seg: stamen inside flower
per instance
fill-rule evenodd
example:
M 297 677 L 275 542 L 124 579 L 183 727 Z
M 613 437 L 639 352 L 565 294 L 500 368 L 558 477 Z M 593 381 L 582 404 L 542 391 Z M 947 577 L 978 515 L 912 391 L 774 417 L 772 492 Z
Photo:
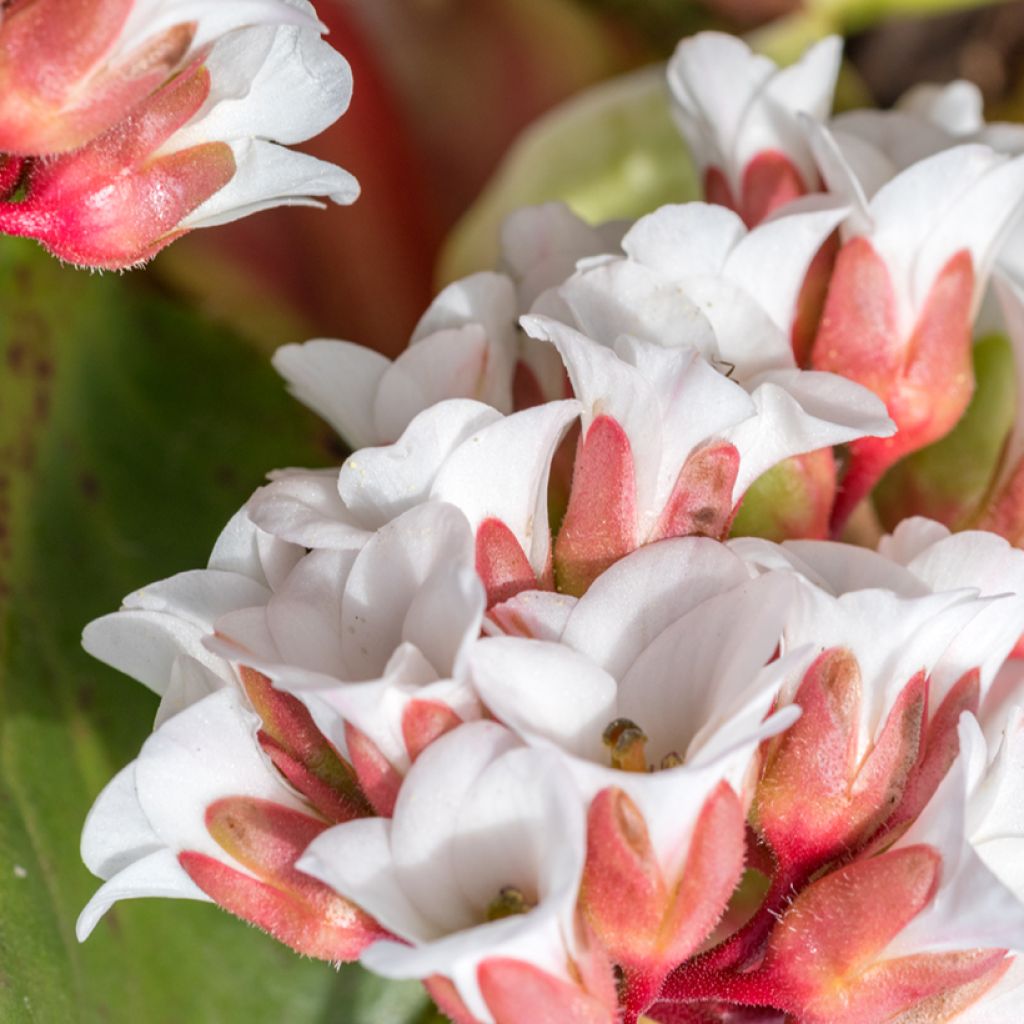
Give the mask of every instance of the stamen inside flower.
M 487 918 L 489 922 L 527 913 L 535 906 L 528 901 L 522 890 L 511 886 L 507 886 L 502 888 L 487 908 Z
M 610 752 L 612 767 L 625 771 L 645 772 L 649 770 L 646 753 L 647 735 L 632 721 L 625 718 L 619 718 L 610 723 L 606 728 L 602 737 L 603 742 Z

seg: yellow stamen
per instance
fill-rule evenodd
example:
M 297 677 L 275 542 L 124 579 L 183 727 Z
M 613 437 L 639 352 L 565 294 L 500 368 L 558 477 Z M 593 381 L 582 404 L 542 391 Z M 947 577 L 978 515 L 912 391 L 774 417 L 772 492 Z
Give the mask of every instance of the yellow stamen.
M 625 771 L 644 772 L 649 770 L 646 755 L 646 747 L 647 737 L 635 723 L 628 719 L 621 718 L 615 720 L 605 729 L 602 739 L 610 751 L 612 767 Z

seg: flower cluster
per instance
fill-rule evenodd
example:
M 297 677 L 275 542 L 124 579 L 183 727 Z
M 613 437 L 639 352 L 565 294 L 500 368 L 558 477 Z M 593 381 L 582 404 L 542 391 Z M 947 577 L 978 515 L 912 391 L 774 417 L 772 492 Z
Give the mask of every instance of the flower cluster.
M 587 226 L 557 203 L 514 213 L 503 229 L 501 267 L 448 285 L 423 316 L 406 351 L 393 361 L 347 342 L 320 340 L 279 350 L 274 362 L 296 396 L 327 419 L 354 451 L 339 470 L 280 470 L 227 525 L 206 566 L 145 587 L 84 631 L 87 650 L 161 694 L 154 734 L 101 794 L 84 827 L 83 859 L 104 882 L 81 915 L 82 938 L 117 899 L 157 895 L 213 901 L 308 956 L 361 962 L 385 977 L 418 979 L 457 1024 L 779 1021 L 825 1024 L 908 1022 L 1012 1024 L 1024 981 L 1024 673 L 1012 658 L 1024 631 L 1024 555 L 997 534 L 908 519 L 874 550 L 825 539 L 893 461 L 941 436 L 958 421 L 972 392 L 970 352 L 977 311 L 1024 194 L 1024 161 L 1003 153 L 1008 138 L 960 117 L 962 89 L 917 98 L 904 113 L 826 123 L 840 50 L 831 39 L 783 72 L 726 36 L 685 40 L 668 70 L 680 126 L 704 175 L 707 202 L 664 207 L 630 225 Z M 787 542 L 729 534 L 744 497 L 768 470 L 783 476 L 797 507 L 780 510 Z M 1024 306 L 1009 277 L 1001 285 L 1006 329 L 1022 334 Z M 916 132 L 944 115 L 957 129 Z
M 316 196 L 347 204 L 359 194 L 355 180 L 342 169 L 285 147 L 319 134 L 343 113 L 351 96 L 351 75 L 346 61 L 321 39 L 322 29 L 308 0 L 115 0 L 84 0 L 70 6 L 63 0 L 13 0 L 0 10 L 0 231 L 36 239 L 58 257 L 83 266 L 118 269 L 141 263 L 188 230 L 220 224 L 275 205 L 317 204 Z

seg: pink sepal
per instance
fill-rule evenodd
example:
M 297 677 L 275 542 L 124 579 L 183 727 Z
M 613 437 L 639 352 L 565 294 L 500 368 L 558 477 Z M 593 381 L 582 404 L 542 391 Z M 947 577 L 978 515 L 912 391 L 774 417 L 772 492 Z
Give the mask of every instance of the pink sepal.
M 23 202 L 0 204 L 0 231 L 37 239 L 56 256 L 74 264 L 107 269 L 123 269 L 146 260 L 183 233 L 179 226 L 186 216 L 230 181 L 237 169 L 231 147 L 221 142 L 206 143 L 159 157 L 152 154 L 200 108 L 210 91 L 209 73 L 203 66 L 192 66 L 146 100 L 125 121 L 82 148 L 52 161 L 33 164 Z
M 258 877 L 254 878 L 208 855 L 186 850 L 179 854 L 179 862 L 195 883 L 219 905 L 264 930 L 302 954 L 331 961 L 354 961 L 368 944 L 386 934 L 372 919 L 324 884 L 295 869 L 295 862 L 311 841 L 327 827 L 325 823 L 287 807 L 254 798 L 238 797 L 221 799 L 206 809 L 206 828 L 223 849 Z
M 402 776 L 387 759 L 374 742 L 355 726 L 345 722 L 345 736 L 349 755 L 362 791 L 377 814 L 384 817 L 391 817 L 402 781 Z
M 858 755 L 858 735 L 862 695 L 860 669 L 852 652 L 836 647 L 819 656 L 806 673 L 793 701 L 803 709 L 799 721 L 767 745 L 764 772 L 756 794 L 754 813 L 758 829 L 771 845 L 784 877 L 795 884 L 839 854 L 844 854 L 866 841 L 897 806 L 918 756 L 925 705 L 925 680 L 922 672 L 905 684 L 872 748 L 863 756 Z
M 554 566 L 559 590 L 577 596 L 583 594 L 598 575 L 637 546 L 636 493 L 633 456 L 629 440 L 620 424 L 608 416 L 602 415 L 594 419 L 578 446 L 568 507 L 554 547 Z

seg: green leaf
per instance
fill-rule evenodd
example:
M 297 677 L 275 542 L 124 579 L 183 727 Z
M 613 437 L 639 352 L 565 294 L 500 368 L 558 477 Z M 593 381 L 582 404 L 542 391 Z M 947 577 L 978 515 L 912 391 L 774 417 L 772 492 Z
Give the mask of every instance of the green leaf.
M 83 946 L 74 937 L 74 919 L 98 884 L 78 859 L 80 826 L 93 799 L 112 774 L 135 755 L 150 728 L 156 700 L 145 688 L 85 656 L 79 645 L 80 629 L 92 618 L 116 608 L 124 594 L 148 582 L 204 563 L 219 529 L 272 467 L 337 461 L 329 433 L 290 400 L 262 354 L 218 326 L 196 319 L 153 291 L 146 276 L 92 276 L 62 268 L 30 244 L 0 239 L 0 1019 L 6 1024 L 280 1024 L 378 1024 L 422 1021 L 427 1004 L 418 986 L 389 986 L 351 966 L 339 974 L 326 964 L 305 960 L 214 907 L 181 901 L 141 900 L 118 904 Z
M 620 218 L 636 218 L 664 204 L 699 198 L 698 184 L 692 162 L 671 117 L 663 66 L 659 65 L 605 83 L 588 90 L 538 120 L 519 137 L 486 190 L 460 222 L 446 244 L 440 263 L 440 278 L 446 282 L 497 265 L 499 229 L 503 218 L 519 207 L 554 200 L 566 201 L 583 219 L 593 223 Z

